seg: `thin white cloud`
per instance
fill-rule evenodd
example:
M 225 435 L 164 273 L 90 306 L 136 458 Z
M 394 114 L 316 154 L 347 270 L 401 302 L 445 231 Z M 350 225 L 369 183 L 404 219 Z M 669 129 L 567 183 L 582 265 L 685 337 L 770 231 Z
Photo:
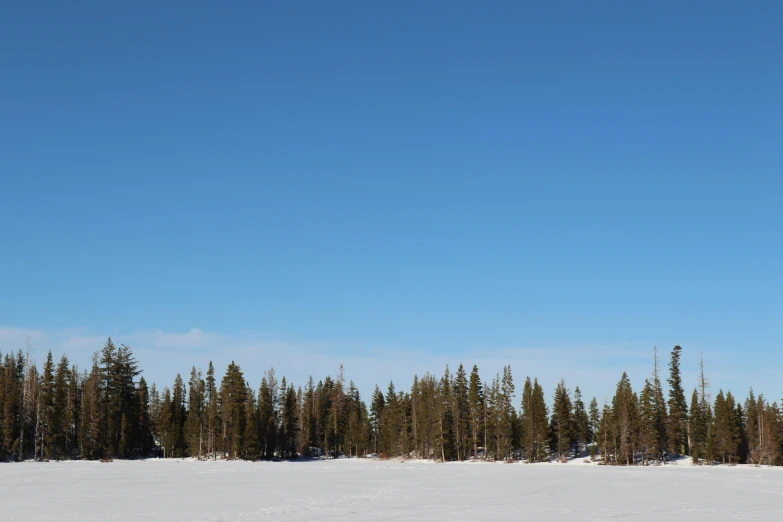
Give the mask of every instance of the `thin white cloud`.
M 479 367 L 482 379 L 487 383 L 507 365 L 511 365 L 519 397 L 526 376 L 537 377 L 549 396 L 559 379 L 564 378 L 571 389 L 579 386 L 587 400 L 595 395 L 600 403 L 610 400 L 622 372 L 627 371 L 635 390 L 652 374 L 652 350 L 649 343 L 629 343 L 610 345 L 540 343 L 516 347 L 481 347 L 444 354 L 418 349 L 377 345 L 365 347 L 338 342 L 305 342 L 270 339 L 257 335 L 229 335 L 193 328 L 184 332 L 149 330 L 125 333 L 111 332 L 113 341 L 131 346 L 148 382 L 156 382 L 159 387 L 170 385 L 178 372 L 186 379 L 192 367 L 204 371 L 212 360 L 219 380 L 231 360 L 239 364 L 251 386 L 256 387 L 265 371 L 271 367 L 297 385 L 304 385 L 310 375 L 317 381 L 328 375 L 335 376 L 343 364 L 346 378 L 354 381 L 367 400 L 376 383 L 384 390 L 393 379 L 397 390 L 409 389 L 414 373 L 441 376 L 447 364 L 453 373 L 462 362 L 468 373 L 474 364 Z M 63 353 L 82 368 L 89 367 L 93 353 L 102 348 L 108 336 L 81 329 L 48 331 L 0 326 L 0 351 L 7 353 L 24 347 L 25 336 L 29 333 L 33 341 L 33 355 L 39 362 L 49 349 L 57 358 Z M 763 392 L 774 378 L 768 374 L 763 382 L 747 376 L 748 384 L 737 385 L 735 375 L 728 371 L 737 361 L 730 355 L 722 354 L 708 370 L 716 394 L 719 386 L 725 389 L 733 386 L 742 396 L 751 382 Z M 683 356 L 683 381 L 687 392 L 695 384 L 697 356 L 692 349 Z M 668 374 L 668 348 L 659 351 L 661 376 L 664 380 Z M 732 377 L 735 381 L 718 382 Z

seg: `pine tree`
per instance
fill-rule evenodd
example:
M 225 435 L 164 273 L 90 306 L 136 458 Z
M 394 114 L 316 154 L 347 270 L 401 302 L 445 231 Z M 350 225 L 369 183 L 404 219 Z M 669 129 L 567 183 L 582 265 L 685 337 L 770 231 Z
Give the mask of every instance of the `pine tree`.
M 312 448 L 318 448 L 317 425 L 317 421 L 318 417 L 317 412 L 316 389 L 312 376 L 310 376 L 303 395 L 303 403 L 301 415 L 302 434 L 304 455 L 311 455 Z
M 55 425 L 54 401 L 55 383 L 55 372 L 52 354 L 49 350 L 47 357 L 39 387 L 38 388 L 39 392 L 38 399 L 39 404 L 37 417 L 40 425 L 39 432 L 39 458 L 48 460 L 56 454 L 55 439 L 56 430 Z
M 186 456 L 185 426 L 187 422 L 186 393 L 184 382 L 180 374 L 177 374 L 174 385 L 171 390 L 172 400 L 171 398 L 172 417 L 171 421 L 172 443 L 172 457 L 182 457 Z
M 217 459 L 217 446 L 218 434 L 221 422 L 219 407 L 219 400 L 214 368 L 212 361 L 210 361 L 208 367 L 207 375 L 205 383 L 205 398 L 206 402 L 205 411 L 206 428 L 207 436 L 207 451 L 208 455 L 212 455 L 213 459 Z
M 521 420 L 523 436 L 523 450 L 528 461 L 537 462 L 545 456 L 547 443 L 548 419 L 548 412 L 545 402 L 543 389 L 535 378 L 532 383 L 528 377 L 523 388 L 521 409 L 522 408 Z
M 669 409 L 668 426 L 668 441 L 669 451 L 674 454 L 688 454 L 688 438 L 687 434 L 688 418 L 688 406 L 686 402 L 681 380 L 680 367 L 681 347 L 678 345 L 673 348 L 671 353 L 670 370 L 670 376 L 667 381 L 669 385 L 669 400 L 668 405 Z
M 470 376 L 468 397 L 470 420 L 470 438 L 472 445 L 474 459 L 478 459 L 478 448 L 481 441 L 484 413 L 484 397 L 483 388 L 478 371 L 478 367 L 474 365 Z
M 174 451 L 174 447 L 176 443 L 176 425 L 174 409 L 171 392 L 168 388 L 164 388 L 159 412 L 157 418 L 157 432 L 160 438 L 160 445 L 163 451 L 164 458 L 172 458 Z
M 605 404 L 600 419 L 600 424 L 596 434 L 597 442 L 601 448 L 601 452 L 603 464 L 608 464 L 613 461 L 617 464 L 617 430 L 614 413 L 608 404 Z
M 22 418 L 21 405 L 22 389 L 21 372 L 17 365 L 17 359 L 11 354 L 6 354 L 5 361 L 2 371 L 3 379 L 0 389 L 3 399 L 2 409 L 3 420 L 1 432 L 2 440 L 2 446 L 0 446 L 0 456 L 4 460 L 17 456 L 20 452 L 19 448 L 20 442 L 18 437 L 21 430 L 21 422 Z
M 258 411 L 260 442 L 261 453 L 265 459 L 272 459 L 277 451 L 278 435 L 277 402 L 278 383 L 275 376 L 274 370 L 272 367 L 262 378 L 258 396 Z
M 246 385 L 243 374 L 238 365 L 232 361 L 228 367 L 226 373 L 221 382 L 220 391 L 220 396 L 222 423 L 222 449 L 223 453 L 235 459 L 240 457 L 244 449 L 244 433 L 246 417 Z
M 653 386 L 650 381 L 646 378 L 639 400 L 639 439 L 642 446 L 642 465 L 645 465 L 650 455 L 656 455 L 663 449 L 658 446 L 655 425 L 655 412 L 654 393 Z
M 498 458 L 512 459 L 512 453 L 515 449 L 513 445 L 514 439 L 515 412 L 513 406 L 513 399 L 515 389 L 510 364 L 504 368 L 500 391 L 498 398 L 499 416 L 499 422 L 497 427 L 498 445 Z
M 137 399 L 138 409 L 137 415 L 138 421 L 138 441 L 133 453 L 142 456 L 148 456 L 152 453 L 153 445 L 153 421 L 150 414 L 150 394 L 145 380 L 142 376 L 139 381 L 138 390 L 138 401 Z
M 97 409 L 100 416 L 100 432 L 95 441 L 101 444 L 104 458 L 112 458 L 116 452 L 116 442 L 119 427 L 115 421 L 119 421 L 119 404 L 117 400 L 116 379 L 115 373 L 117 354 L 117 350 L 110 337 L 109 337 L 101 352 L 100 367 L 100 391 L 101 399 Z
M 377 454 L 379 451 L 378 446 L 383 420 L 383 415 L 385 407 L 385 399 L 383 394 L 377 385 L 376 385 L 372 396 L 370 421 L 373 441 L 373 452 Z
M 281 442 L 281 457 L 286 458 L 293 458 L 297 456 L 296 443 L 299 434 L 298 429 L 299 424 L 297 402 L 297 394 L 293 385 L 289 385 L 286 390 L 281 399 L 283 405 L 282 409 L 281 420 L 284 436 Z
M 689 419 L 689 434 L 691 455 L 694 463 L 706 457 L 707 441 L 707 434 L 706 423 L 702 406 L 698 398 L 698 393 L 695 388 L 692 395 Z
M 738 422 L 735 402 L 733 397 L 729 391 L 724 398 L 723 390 L 721 389 L 716 397 L 714 409 L 714 444 L 716 455 L 721 459 L 724 464 L 728 462 L 735 462 L 739 454 L 740 436 L 740 427 Z
M 559 458 L 565 458 L 569 452 L 574 439 L 574 414 L 569 391 L 566 387 L 565 381 L 561 380 L 557 385 L 553 399 L 552 417 L 550 423 L 550 430 L 552 437 L 552 451 L 556 453 Z
M 187 409 L 187 419 L 184 430 L 185 441 L 187 448 L 187 454 L 190 456 L 196 456 L 200 459 L 202 458 L 203 450 L 206 384 L 200 371 L 196 371 L 195 367 L 192 367 L 188 387 L 187 400 L 188 404 Z
M 453 400 L 452 405 L 454 424 L 455 447 L 457 460 L 463 460 L 467 458 L 468 451 L 470 440 L 470 435 L 471 413 L 468 392 L 468 381 L 466 373 L 462 364 L 460 364 L 454 377 L 453 388 Z
M 245 415 L 245 422 L 243 438 L 243 458 L 247 460 L 257 460 L 259 456 L 260 452 L 259 442 L 260 424 L 259 412 L 253 390 L 249 386 L 246 388 Z
M 54 458 L 60 459 L 68 456 L 68 445 L 71 434 L 71 428 L 69 418 L 69 390 L 70 371 L 69 362 L 67 356 L 63 355 L 57 367 L 54 382 L 54 389 L 52 401 L 51 423 L 51 427 L 53 434 L 53 449 Z
M 636 412 L 634 396 L 627 373 L 624 372 L 621 379 L 618 383 L 616 393 L 613 400 L 612 411 L 616 433 L 616 441 L 617 449 L 615 455 L 618 460 L 628 465 L 632 463 L 633 457 L 634 435 L 634 429 L 636 417 Z
M 651 394 L 651 415 L 652 444 L 651 448 L 656 456 L 662 456 L 663 452 L 669 447 L 668 437 L 670 424 L 667 411 L 667 405 L 663 395 L 663 391 L 659 374 L 657 347 L 654 350 L 654 367 Z M 687 422 L 685 425 L 687 433 Z M 679 375 L 679 368 L 676 373 Z M 687 435 L 685 439 L 687 442 Z
M 581 445 L 585 447 L 591 440 L 591 430 L 590 421 L 583 401 L 581 392 L 578 386 L 574 389 L 574 411 L 573 420 L 575 448 L 574 456 L 577 457 Z
M 590 404 L 589 409 L 590 438 L 590 442 L 597 442 L 597 434 L 600 427 L 600 423 L 601 419 L 600 413 L 597 401 L 595 397 L 593 397 Z

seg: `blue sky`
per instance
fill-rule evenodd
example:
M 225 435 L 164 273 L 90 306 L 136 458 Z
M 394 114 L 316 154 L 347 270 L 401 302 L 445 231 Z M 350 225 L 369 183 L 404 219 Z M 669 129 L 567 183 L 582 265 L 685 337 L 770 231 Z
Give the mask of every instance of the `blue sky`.
M 601 399 L 610 395 L 624 367 L 637 387 L 650 372 L 652 348 L 682 344 L 688 388 L 702 350 L 714 385 L 744 392 L 751 383 L 776 399 L 781 393 L 783 206 L 783 46 L 780 41 L 781 3 L 681 2 L 532 5 L 522 2 L 349 2 L 188 4 L 78 2 L 51 6 L 24 4 L 4 6 L 0 22 L 0 350 L 17 349 L 30 331 L 40 360 L 49 347 L 84 366 L 106 336 L 135 346 L 148 379 L 166 383 L 195 364 L 236 359 L 255 386 L 270 364 L 299 382 L 307 375 L 335 374 L 341 361 L 366 395 L 374 382 L 409 384 L 412 371 L 442 373 L 444 363 L 480 363 L 485 380 L 509 361 L 520 386 L 524 375 L 538 375 L 550 391 L 560 377 Z

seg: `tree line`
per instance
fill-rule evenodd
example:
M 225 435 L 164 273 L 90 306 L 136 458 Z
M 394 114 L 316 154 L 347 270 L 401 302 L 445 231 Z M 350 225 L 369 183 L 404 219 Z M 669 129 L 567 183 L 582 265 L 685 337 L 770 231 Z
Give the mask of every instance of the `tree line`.
M 659 463 L 674 455 L 688 455 L 696 462 L 783 464 L 783 415 L 777 403 L 750 392 L 744 402 L 721 389 L 712 401 L 702 362 L 699 379 L 688 403 L 680 374 L 681 347 L 674 346 L 668 367 L 668 397 L 664 397 L 656 350 L 651 375 L 636 392 L 624 372 L 611 401 L 600 406 L 594 397 L 587 403 L 579 387 L 570 390 L 562 379 L 557 385 L 548 407 L 544 390 L 536 378 L 526 378 L 518 401 L 510 365 L 486 383 L 474 365 L 469 373 L 461 363 L 453 373 L 447 367 L 442 375 L 415 376 L 410 391 L 397 391 L 392 381 L 384 391 L 376 385 L 368 407 L 351 380 L 346 384 L 342 366 L 337 374 L 298 387 L 268 369 L 256 389 L 233 361 L 219 378 L 211 361 L 205 375 L 193 366 L 187 382 L 178 374 L 171 387 L 148 386 L 130 347 L 108 341 L 93 357 L 90 368 L 81 372 L 64 354 L 56 364 L 50 351 L 40 371 L 31 359 L 29 347 L 0 357 L 0 460 L 98 459 L 159 457 L 197 457 L 201 459 L 287 459 L 301 456 L 324 457 L 377 455 L 383 457 L 422 458 L 444 461 L 476 459 L 538 461 L 574 458 L 600 459 L 604 464 L 635 465 Z

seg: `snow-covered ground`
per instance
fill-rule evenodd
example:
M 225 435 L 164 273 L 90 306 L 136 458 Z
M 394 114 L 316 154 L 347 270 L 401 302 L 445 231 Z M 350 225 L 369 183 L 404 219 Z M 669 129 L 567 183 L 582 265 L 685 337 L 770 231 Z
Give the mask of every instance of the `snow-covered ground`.
M 347 459 L 343 460 L 268 463 L 159 460 L 108 463 L 80 462 L 0 464 L 0 521 L 180 521 L 227 522 L 261 520 L 279 521 L 344 520 L 481 521 L 485 520 L 578 521 L 614 520 L 645 521 L 783 521 L 783 469 L 747 467 L 699 467 L 676 465 L 636 468 L 551 464 L 430 463 Z

